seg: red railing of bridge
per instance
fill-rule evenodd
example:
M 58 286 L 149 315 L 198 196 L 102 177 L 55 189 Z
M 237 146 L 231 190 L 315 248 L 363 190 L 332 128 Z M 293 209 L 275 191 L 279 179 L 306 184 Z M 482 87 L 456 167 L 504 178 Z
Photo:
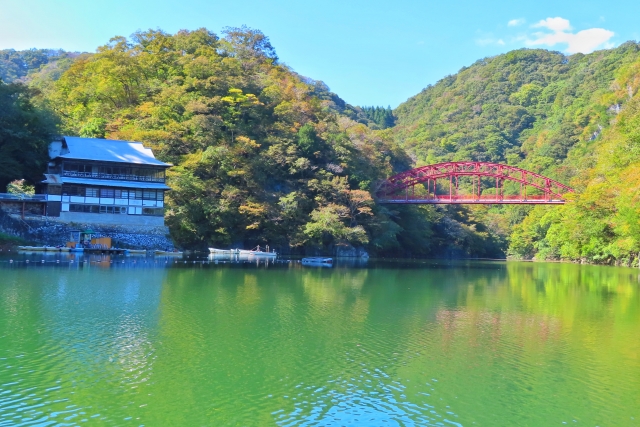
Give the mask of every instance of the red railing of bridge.
M 567 193 L 573 192 L 572 188 L 552 179 L 526 170 L 503 164 L 480 162 L 447 162 L 416 168 L 396 175 L 381 183 L 376 193 L 380 203 L 439 204 L 563 204 Z M 459 194 L 459 177 L 471 177 L 472 194 Z M 505 181 L 511 181 L 520 184 L 520 195 L 504 194 L 503 185 Z M 449 194 L 437 194 L 438 188 L 438 180 L 448 180 L 445 185 L 449 190 Z M 491 185 L 492 192 L 486 185 L 483 192 L 482 183 L 486 181 L 495 179 L 495 187 Z M 543 194 L 527 194 L 527 187 L 531 187 Z M 415 188 L 416 184 L 423 186 L 416 195 Z

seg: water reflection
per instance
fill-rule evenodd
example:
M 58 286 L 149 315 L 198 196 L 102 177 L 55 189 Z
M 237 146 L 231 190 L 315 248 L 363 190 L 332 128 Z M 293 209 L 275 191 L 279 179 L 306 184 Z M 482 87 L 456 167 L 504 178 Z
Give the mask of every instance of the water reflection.
M 75 267 L 4 268 L 0 291 L 0 426 L 36 423 L 79 423 L 83 420 L 106 425 L 489 425 L 493 426 L 544 425 L 578 422 L 600 425 L 631 425 L 640 415 L 640 341 L 640 299 L 635 270 L 552 264 L 411 262 L 407 264 L 372 262 L 366 267 L 304 268 L 298 263 L 215 263 L 216 258 L 175 260 L 165 268 L 160 258 L 123 259 L 116 258 L 74 259 Z

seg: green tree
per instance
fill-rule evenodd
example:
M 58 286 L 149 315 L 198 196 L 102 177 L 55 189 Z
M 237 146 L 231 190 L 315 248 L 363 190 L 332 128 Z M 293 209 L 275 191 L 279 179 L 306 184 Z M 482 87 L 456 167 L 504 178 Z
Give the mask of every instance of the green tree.
M 12 181 L 19 179 L 25 179 L 34 183 L 42 180 L 42 174 L 45 170 L 48 159 L 48 144 L 51 140 L 55 131 L 55 121 L 53 116 L 47 111 L 34 105 L 33 98 L 37 94 L 35 90 L 19 84 L 5 84 L 0 81 L 0 186 L 5 187 Z

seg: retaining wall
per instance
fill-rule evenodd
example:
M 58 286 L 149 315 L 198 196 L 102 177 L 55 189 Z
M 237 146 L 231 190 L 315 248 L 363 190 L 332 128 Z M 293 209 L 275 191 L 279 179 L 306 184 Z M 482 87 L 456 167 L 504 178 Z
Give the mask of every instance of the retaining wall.
M 17 215 L 8 213 L 0 209 L 0 231 L 21 237 L 34 243 L 53 246 L 64 245 L 70 238 L 70 230 L 90 230 L 94 231 L 93 237 L 111 237 L 113 247 L 144 249 L 173 249 L 174 245 L 169 235 L 168 227 L 151 225 L 127 225 L 80 223 L 75 222 L 65 223 L 58 220 L 52 220 L 45 217 L 28 216 L 23 220 Z

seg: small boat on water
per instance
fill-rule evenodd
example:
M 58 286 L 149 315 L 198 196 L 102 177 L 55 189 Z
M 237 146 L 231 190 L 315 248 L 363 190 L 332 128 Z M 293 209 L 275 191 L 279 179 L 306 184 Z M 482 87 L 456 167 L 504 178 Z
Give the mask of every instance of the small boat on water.
M 329 257 L 306 257 L 301 260 L 302 265 L 309 266 L 328 267 L 332 267 L 333 265 L 333 259 Z
M 241 251 L 238 249 L 223 249 L 213 248 L 209 248 L 210 253 L 215 254 L 239 254 Z
M 127 249 L 126 248 L 125 253 L 132 254 L 146 254 L 147 252 L 147 250 L 143 249 Z
M 269 252 L 268 245 L 266 251 L 261 250 L 260 245 L 255 248 L 250 250 L 236 249 L 221 249 L 210 247 L 209 250 L 210 254 L 221 255 L 228 255 L 251 256 L 276 257 L 277 252 Z
M 182 256 L 184 252 L 180 251 L 169 251 L 155 250 L 155 255 L 168 256 Z
M 70 249 L 65 247 L 42 246 L 17 246 L 18 250 L 22 251 L 37 252 L 69 252 Z
M 271 252 L 269 252 L 268 247 L 267 245 L 266 251 L 262 251 L 259 245 L 257 247 L 251 250 L 239 250 L 238 254 L 240 255 L 251 256 L 272 257 L 277 257 L 277 253 L 275 251 Z

